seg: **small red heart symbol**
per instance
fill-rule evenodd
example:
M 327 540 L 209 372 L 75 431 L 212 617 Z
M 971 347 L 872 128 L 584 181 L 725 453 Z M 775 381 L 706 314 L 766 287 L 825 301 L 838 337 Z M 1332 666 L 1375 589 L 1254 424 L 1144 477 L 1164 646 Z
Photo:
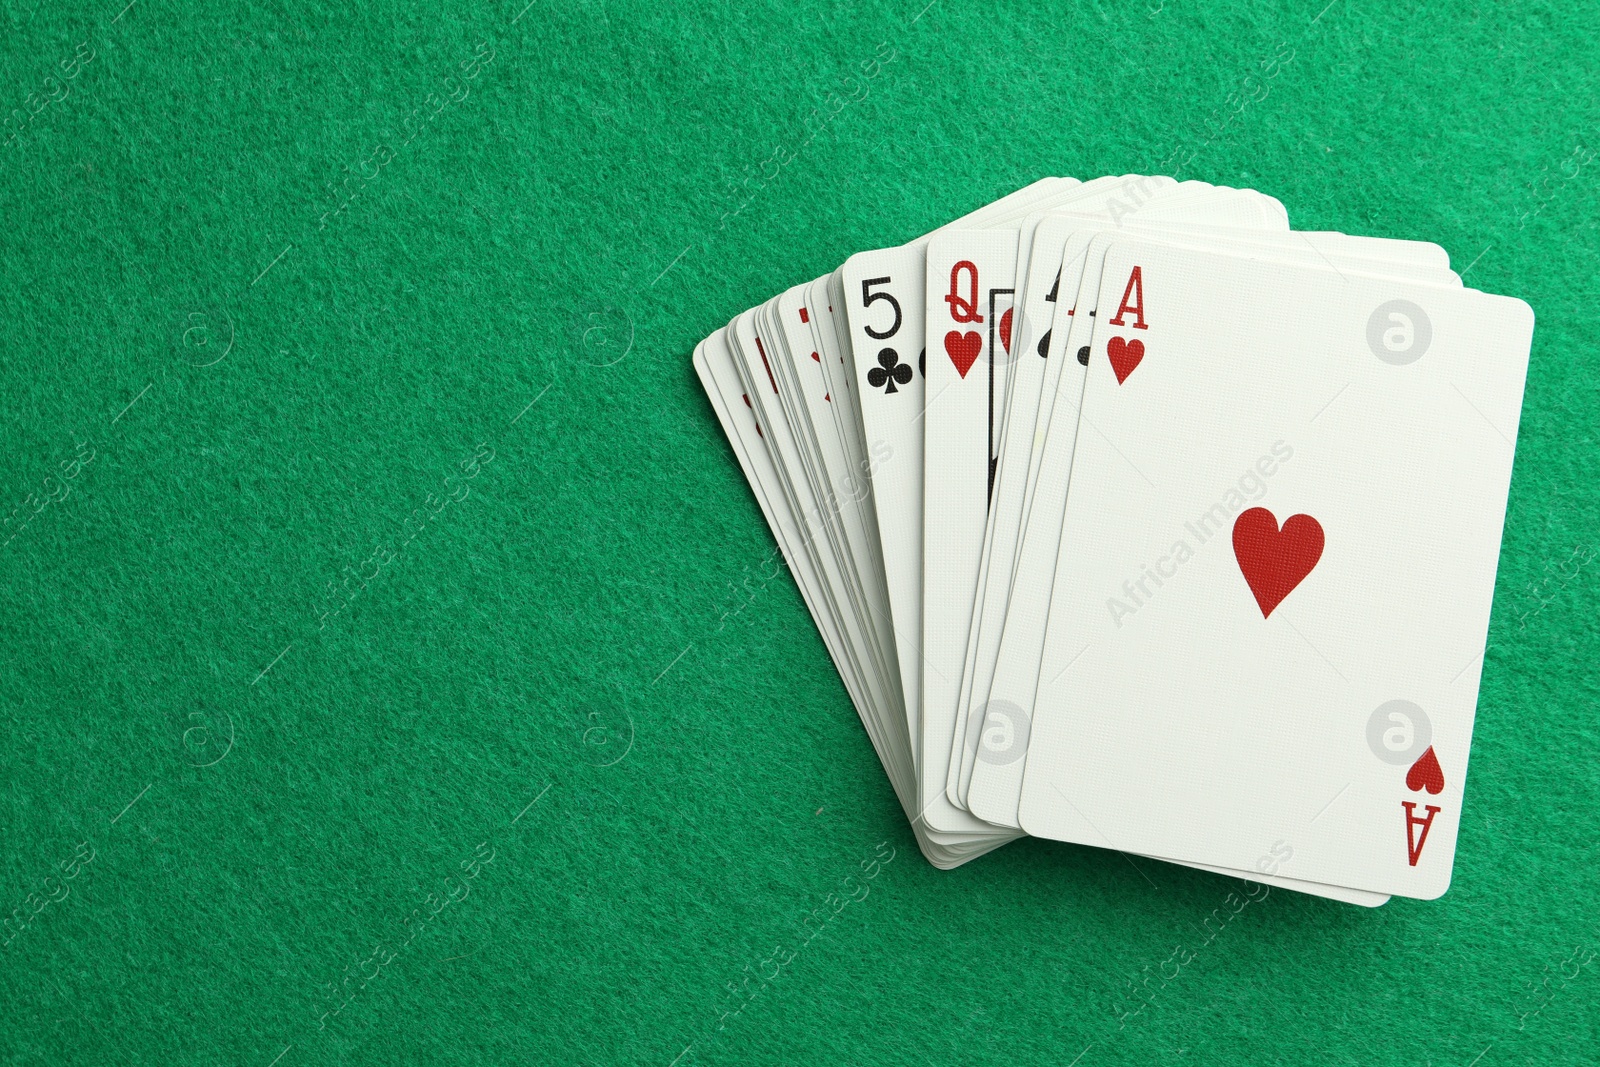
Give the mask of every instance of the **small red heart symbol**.
M 964 334 L 952 330 L 947 333 L 944 342 L 946 350 L 960 377 L 964 378 L 981 352 L 982 344 L 981 335 L 975 331 L 969 331 Z
M 1107 347 L 1107 355 L 1120 386 L 1141 362 L 1144 355 L 1144 346 L 1141 340 L 1124 341 L 1121 337 L 1114 337 L 1109 340 Z
M 1257 507 L 1243 512 L 1236 521 L 1232 533 L 1232 541 L 1238 564 L 1265 618 L 1289 595 L 1317 564 L 1324 548 L 1324 533 L 1319 523 L 1309 515 L 1299 514 L 1288 517 L 1280 530 L 1273 514 L 1268 509 Z
M 1013 317 L 1013 309 L 1008 308 L 1002 315 L 999 325 L 1000 337 L 1005 350 L 1009 355 L 1011 344 Z
M 1407 787 L 1412 791 L 1421 791 L 1425 789 L 1431 795 L 1438 795 L 1444 787 L 1444 776 L 1433 749 L 1431 745 L 1409 770 L 1405 780 Z

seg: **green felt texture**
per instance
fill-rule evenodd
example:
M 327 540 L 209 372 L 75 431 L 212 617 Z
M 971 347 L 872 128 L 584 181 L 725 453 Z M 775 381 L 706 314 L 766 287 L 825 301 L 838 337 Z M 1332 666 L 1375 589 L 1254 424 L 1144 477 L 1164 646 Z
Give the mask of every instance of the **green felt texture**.
M 1552 1064 L 1600 1059 L 1596 817 L 1596 428 L 1600 13 L 1586 3 L 1215 2 L 692 4 L 427 0 L 370 3 L 0 0 L 0 107 L 17 109 L 0 147 L 0 427 L 0 867 L 0 1055 L 3 1064 L 1153 1064 Z M 1173 172 L 1263 190 L 1283 200 L 1295 226 L 1438 241 L 1474 286 L 1526 298 L 1538 317 L 1453 888 L 1441 901 L 1362 909 L 1276 892 L 1236 913 L 1241 882 L 1103 851 L 1026 840 L 948 874 L 924 863 L 789 575 L 763 577 L 773 542 L 689 365 L 694 344 L 738 312 L 865 249 L 899 243 L 1042 176 Z

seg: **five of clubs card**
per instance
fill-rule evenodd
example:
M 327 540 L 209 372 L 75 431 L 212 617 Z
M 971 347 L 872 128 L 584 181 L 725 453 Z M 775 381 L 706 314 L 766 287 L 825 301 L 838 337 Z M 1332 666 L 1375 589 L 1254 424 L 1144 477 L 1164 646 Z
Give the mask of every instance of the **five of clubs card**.
M 905 244 L 857 253 L 836 270 L 741 314 L 695 348 L 694 367 L 926 858 L 948 870 L 1025 834 L 1149 857 L 1369 907 L 1395 896 L 1434 899 L 1448 890 L 1464 808 L 1466 777 L 1533 324 L 1526 303 L 1465 288 L 1436 243 L 1292 229 L 1282 203 L 1257 191 L 1131 175 L 1093 179 L 1046 178 Z

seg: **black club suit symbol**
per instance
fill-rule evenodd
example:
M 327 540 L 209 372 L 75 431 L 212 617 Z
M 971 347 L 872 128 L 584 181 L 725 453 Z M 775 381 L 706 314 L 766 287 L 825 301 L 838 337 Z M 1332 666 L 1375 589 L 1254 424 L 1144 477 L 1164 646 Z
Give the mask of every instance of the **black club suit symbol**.
M 886 395 L 897 393 L 897 385 L 906 385 L 912 380 L 913 372 L 909 366 L 900 363 L 897 352 L 891 348 L 884 348 L 878 355 L 879 367 L 871 368 L 867 374 L 867 379 L 872 388 L 884 388 Z

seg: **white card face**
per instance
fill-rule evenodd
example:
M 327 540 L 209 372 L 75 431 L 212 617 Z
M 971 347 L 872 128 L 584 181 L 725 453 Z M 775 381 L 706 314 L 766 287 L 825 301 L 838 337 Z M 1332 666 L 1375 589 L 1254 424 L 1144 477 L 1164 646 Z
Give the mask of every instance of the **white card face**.
M 1011 230 L 942 231 L 930 241 L 927 252 L 924 342 L 927 374 L 924 425 L 922 724 L 922 797 L 929 826 L 941 829 L 991 828 L 950 804 L 945 789 L 964 657 L 987 512 L 1012 339 L 1017 233 Z
M 1034 342 L 1034 332 L 1027 318 L 1029 269 L 1036 233 L 1051 215 L 1033 214 L 1019 224 L 1015 273 L 1017 287 L 1013 297 L 1013 345 L 1017 355 L 1007 363 L 1003 416 L 999 421 L 993 461 L 994 470 L 979 569 L 975 582 L 975 597 L 972 619 L 969 625 L 952 744 L 946 779 L 946 796 L 952 805 L 967 811 L 962 784 L 970 775 L 970 744 L 963 743 L 975 679 L 978 675 L 984 678 L 982 691 L 987 692 L 987 670 L 975 670 L 989 560 L 987 548 L 993 534 L 1003 486 L 1001 459 L 1013 422 L 1019 416 L 1011 404 L 1017 390 L 1017 370 L 1030 362 L 1021 358 Z M 1032 301 L 1037 312 L 1040 301 L 1036 295 Z M 1055 259 L 1060 260 L 1060 249 L 1053 249 Z M 1026 417 L 1030 422 L 1034 413 L 1030 409 Z M 1053 309 L 1053 293 L 1047 306 Z M 974 721 L 981 722 L 981 714 Z
M 924 399 L 923 334 L 925 253 L 919 245 L 853 255 L 843 268 L 844 304 L 850 327 L 855 393 L 859 401 L 890 604 L 909 728 L 920 771 L 920 704 L 923 451 L 921 413 Z
M 1245 870 L 1274 855 L 1284 876 L 1426 899 L 1448 888 L 1533 321 L 1530 308 L 1515 299 L 1203 253 L 1128 240 L 1107 252 L 1082 410 L 1085 429 L 1077 438 L 1020 808 L 1022 826 L 1039 836 Z

